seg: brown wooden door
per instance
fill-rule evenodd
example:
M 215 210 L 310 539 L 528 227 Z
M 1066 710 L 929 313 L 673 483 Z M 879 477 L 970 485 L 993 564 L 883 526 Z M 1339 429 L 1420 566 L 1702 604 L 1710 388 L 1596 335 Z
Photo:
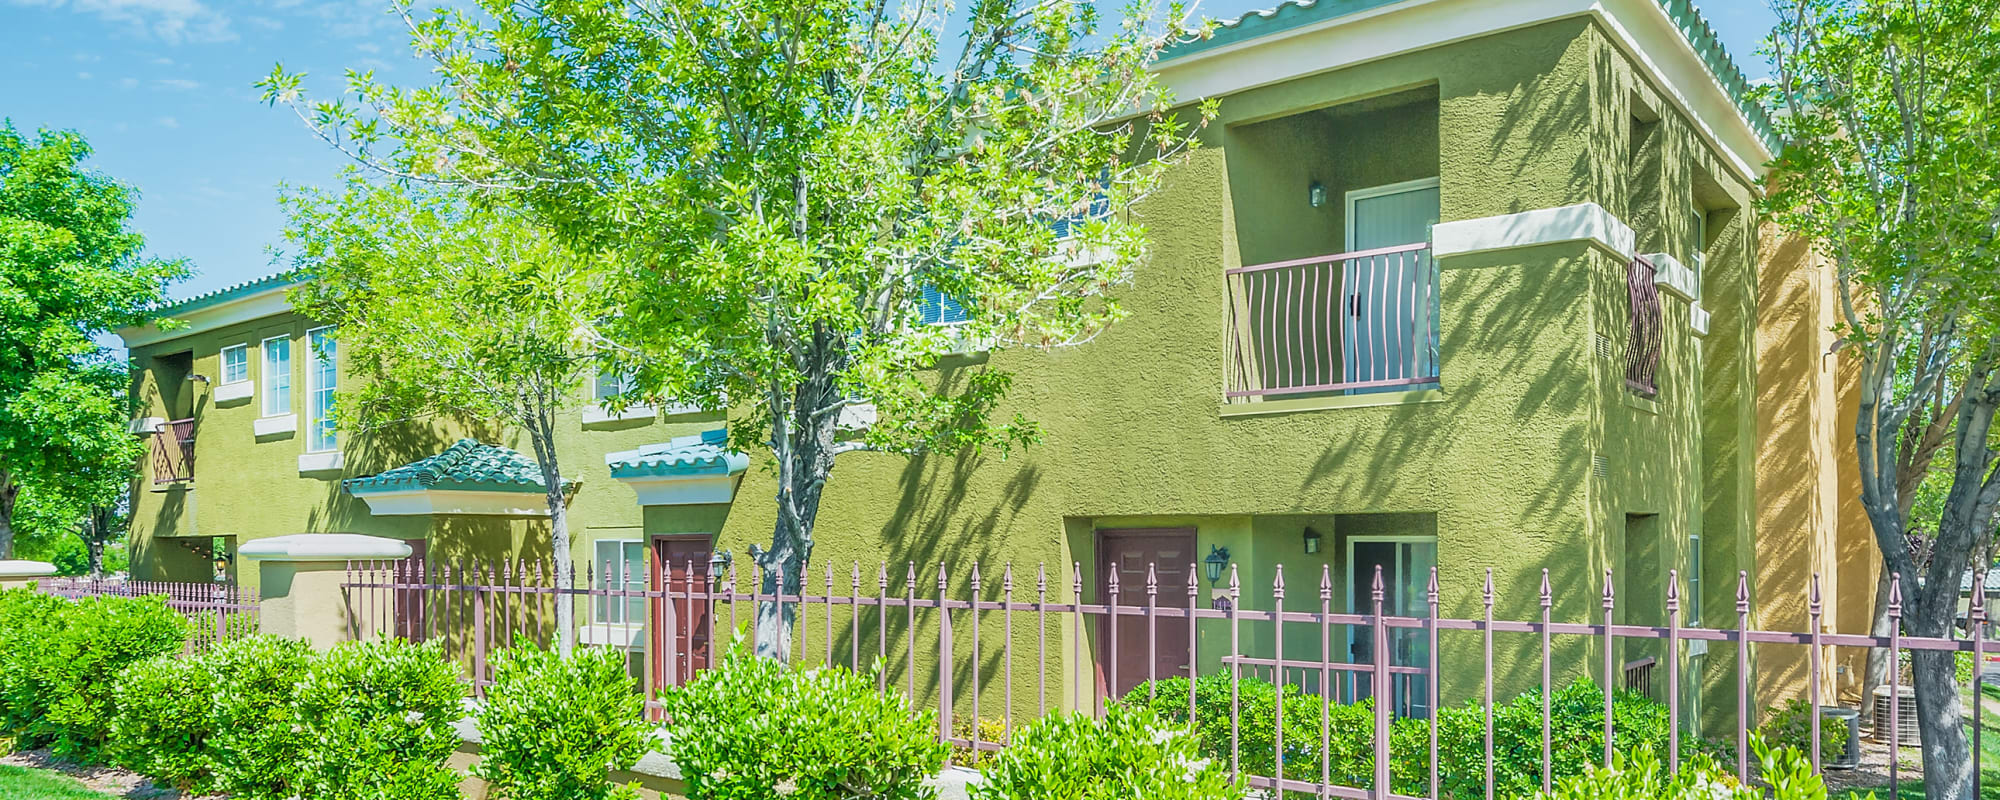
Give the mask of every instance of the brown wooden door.
M 653 598 L 651 630 L 662 630 L 670 608 L 674 623 L 670 638 L 655 639 L 654 682 L 658 686 L 683 684 L 697 672 L 708 668 L 710 661 L 709 642 L 712 631 L 711 600 L 696 595 L 707 591 L 711 542 L 708 536 L 656 537 L 653 542 L 654 554 L 650 584 L 656 592 L 665 585 L 665 596 Z
M 1144 609 L 1148 604 L 1147 581 L 1149 565 L 1155 570 L 1157 593 L 1153 599 L 1159 608 L 1189 608 L 1188 581 L 1194 565 L 1195 531 L 1191 528 L 1100 530 L 1097 597 L 1107 597 L 1111 572 L 1116 569 L 1119 580 L 1117 605 Z M 1157 617 L 1150 627 L 1145 615 L 1119 615 L 1114 642 L 1108 617 L 1098 619 L 1098 681 L 1100 692 L 1109 686 L 1112 696 L 1122 696 L 1152 677 L 1162 679 L 1175 676 L 1190 677 L 1190 637 L 1185 617 Z

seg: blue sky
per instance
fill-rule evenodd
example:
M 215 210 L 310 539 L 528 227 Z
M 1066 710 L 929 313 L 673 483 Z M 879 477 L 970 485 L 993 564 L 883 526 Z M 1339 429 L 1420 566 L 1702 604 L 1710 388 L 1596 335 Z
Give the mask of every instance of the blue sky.
M 0 0 L 0 114 L 22 129 L 67 128 L 81 131 L 95 147 L 94 167 L 140 190 L 135 219 L 153 255 L 188 258 L 196 275 L 171 291 L 176 298 L 196 294 L 273 272 L 268 248 L 279 241 L 282 222 L 274 201 L 280 183 L 332 184 L 344 162 L 287 111 L 263 106 L 251 84 L 278 62 L 310 74 L 309 86 L 321 95 L 337 89 L 344 68 L 374 69 L 387 82 L 414 83 L 428 80 L 427 68 L 409 58 L 402 23 L 377 0 Z M 1765 77 L 1769 68 L 1753 51 L 1774 20 L 1764 0 L 1715 0 L 1702 9 L 1751 78 Z M 1224 19 L 1270 5 L 1272 0 L 1206 0 L 1201 11 Z

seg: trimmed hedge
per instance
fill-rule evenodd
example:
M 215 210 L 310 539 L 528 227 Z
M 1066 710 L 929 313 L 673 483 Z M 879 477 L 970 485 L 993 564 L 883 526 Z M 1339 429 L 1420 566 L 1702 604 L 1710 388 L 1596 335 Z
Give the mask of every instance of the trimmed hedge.
M 1129 797 L 1150 800 L 1234 800 L 1244 793 L 1228 779 L 1227 764 L 1199 757 L 1199 743 L 1185 723 L 1173 723 L 1142 707 L 1113 703 L 1102 720 L 1085 713 L 1042 719 L 1018 731 L 1011 746 L 1000 753 L 981 781 L 969 787 L 971 800 L 1124 800 Z
M 69 601 L 40 593 L 29 587 L 0 591 L 0 731 L 24 738 L 23 744 L 34 745 L 30 731 L 42 715 L 48 701 L 35 680 L 36 665 L 41 653 L 51 646 L 50 637 L 64 622 L 63 612 Z
M 299 795 L 298 774 L 292 766 L 300 760 L 305 747 L 303 726 L 296 723 L 293 707 L 298 687 L 317 656 L 306 641 L 266 636 L 256 636 L 220 645 L 203 658 L 210 683 L 212 734 L 208 757 L 214 776 L 214 789 L 247 800 L 283 800 Z
M 461 740 L 452 725 L 462 716 L 464 691 L 458 666 L 446 659 L 438 643 L 411 644 L 398 638 L 376 642 L 339 644 L 314 660 L 305 674 L 293 703 L 294 720 L 300 729 L 305 750 L 294 768 L 301 796 L 326 799 L 427 800 L 459 797 L 459 775 L 446 762 Z
M 158 597 L 97 597 L 63 602 L 57 608 L 54 625 L 43 634 L 40 651 L 32 655 L 31 679 L 37 714 L 24 730 L 24 739 L 33 744 L 47 743 L 61 757 L 88 762 L 101 760 L 115 710 L 113 687 L 121 671 L 134 663 L 184 650 L 188 634 L 188 622 Z
M 570 658 L 533 647 L 500 652 L 496 657 L 494 681 L 477 716 L 483 758 L 472 773 L 487 781 L 493 796 L 507 800 L 601 800 L 638 797 L 634 787 L 611 785 L 607 772 L 632 768 L 651 746 L 653 726 L 644 720 L 644 701 L 627 670 L 624 652 L 608 648 L 581 648 Z
M 214 733 L 212 676 L 202 661 L 167 655 L 132 664 L 120 674 L 113 691 L 115 709 L 107 754 L 113 763 L 185 792 L 202 793 L 212 788 L 212 746 L 210 740 Z
M 715 666 L 661 698 L 670 719 L 668 753 L 682 770 L 691 800 L 766 800 L 781 796 L 794 800 L 842 800 L 861 796 L 881 800 L 927 800 L 937 793 L 930 779 L 943 768 L 950 748 L 938 739 L 935 713 L 928 710 L 912 712 L 901 693 L 877 691 L 874 678 L 839 669 L 796 669 L 757 658 L 734 646 Z

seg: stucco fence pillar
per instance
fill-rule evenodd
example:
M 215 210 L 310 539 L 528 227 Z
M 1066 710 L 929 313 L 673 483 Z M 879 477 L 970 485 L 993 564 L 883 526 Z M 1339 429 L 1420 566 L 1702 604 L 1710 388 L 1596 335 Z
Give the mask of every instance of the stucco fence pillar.
M 354 615 L 341 584 L 347 579 L 349 561 L 406 559 L 413 550 L 401 540 L 355 534 L 296 534 L 249 541 L 238 548 L 238 557 L 257 563 L 261 580 L 260 631 L 264 634 L 309 640 L 316 649 L 324 650 L 344 641 L 372 638 L 382 623 Z
M 47 562 L 24 560 L 0 560 L 0 590 L 19 588 L 25 588 L 41 580 L 54 576 L 56 572 L 54 565 Z

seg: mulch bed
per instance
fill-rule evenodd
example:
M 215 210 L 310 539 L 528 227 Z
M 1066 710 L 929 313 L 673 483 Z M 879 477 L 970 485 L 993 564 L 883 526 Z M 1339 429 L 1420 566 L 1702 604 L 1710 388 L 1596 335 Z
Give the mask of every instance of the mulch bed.
M 147 778 L 117 767 L 81 765 L 56 759 L 45 749 L 16 752 L 0 757 L 0 764 L 60 772 L 81 782 L 92 790 L 131 800 L 220 800 L 212 796 L 187 795 L 172 788 L 156 786 Z

